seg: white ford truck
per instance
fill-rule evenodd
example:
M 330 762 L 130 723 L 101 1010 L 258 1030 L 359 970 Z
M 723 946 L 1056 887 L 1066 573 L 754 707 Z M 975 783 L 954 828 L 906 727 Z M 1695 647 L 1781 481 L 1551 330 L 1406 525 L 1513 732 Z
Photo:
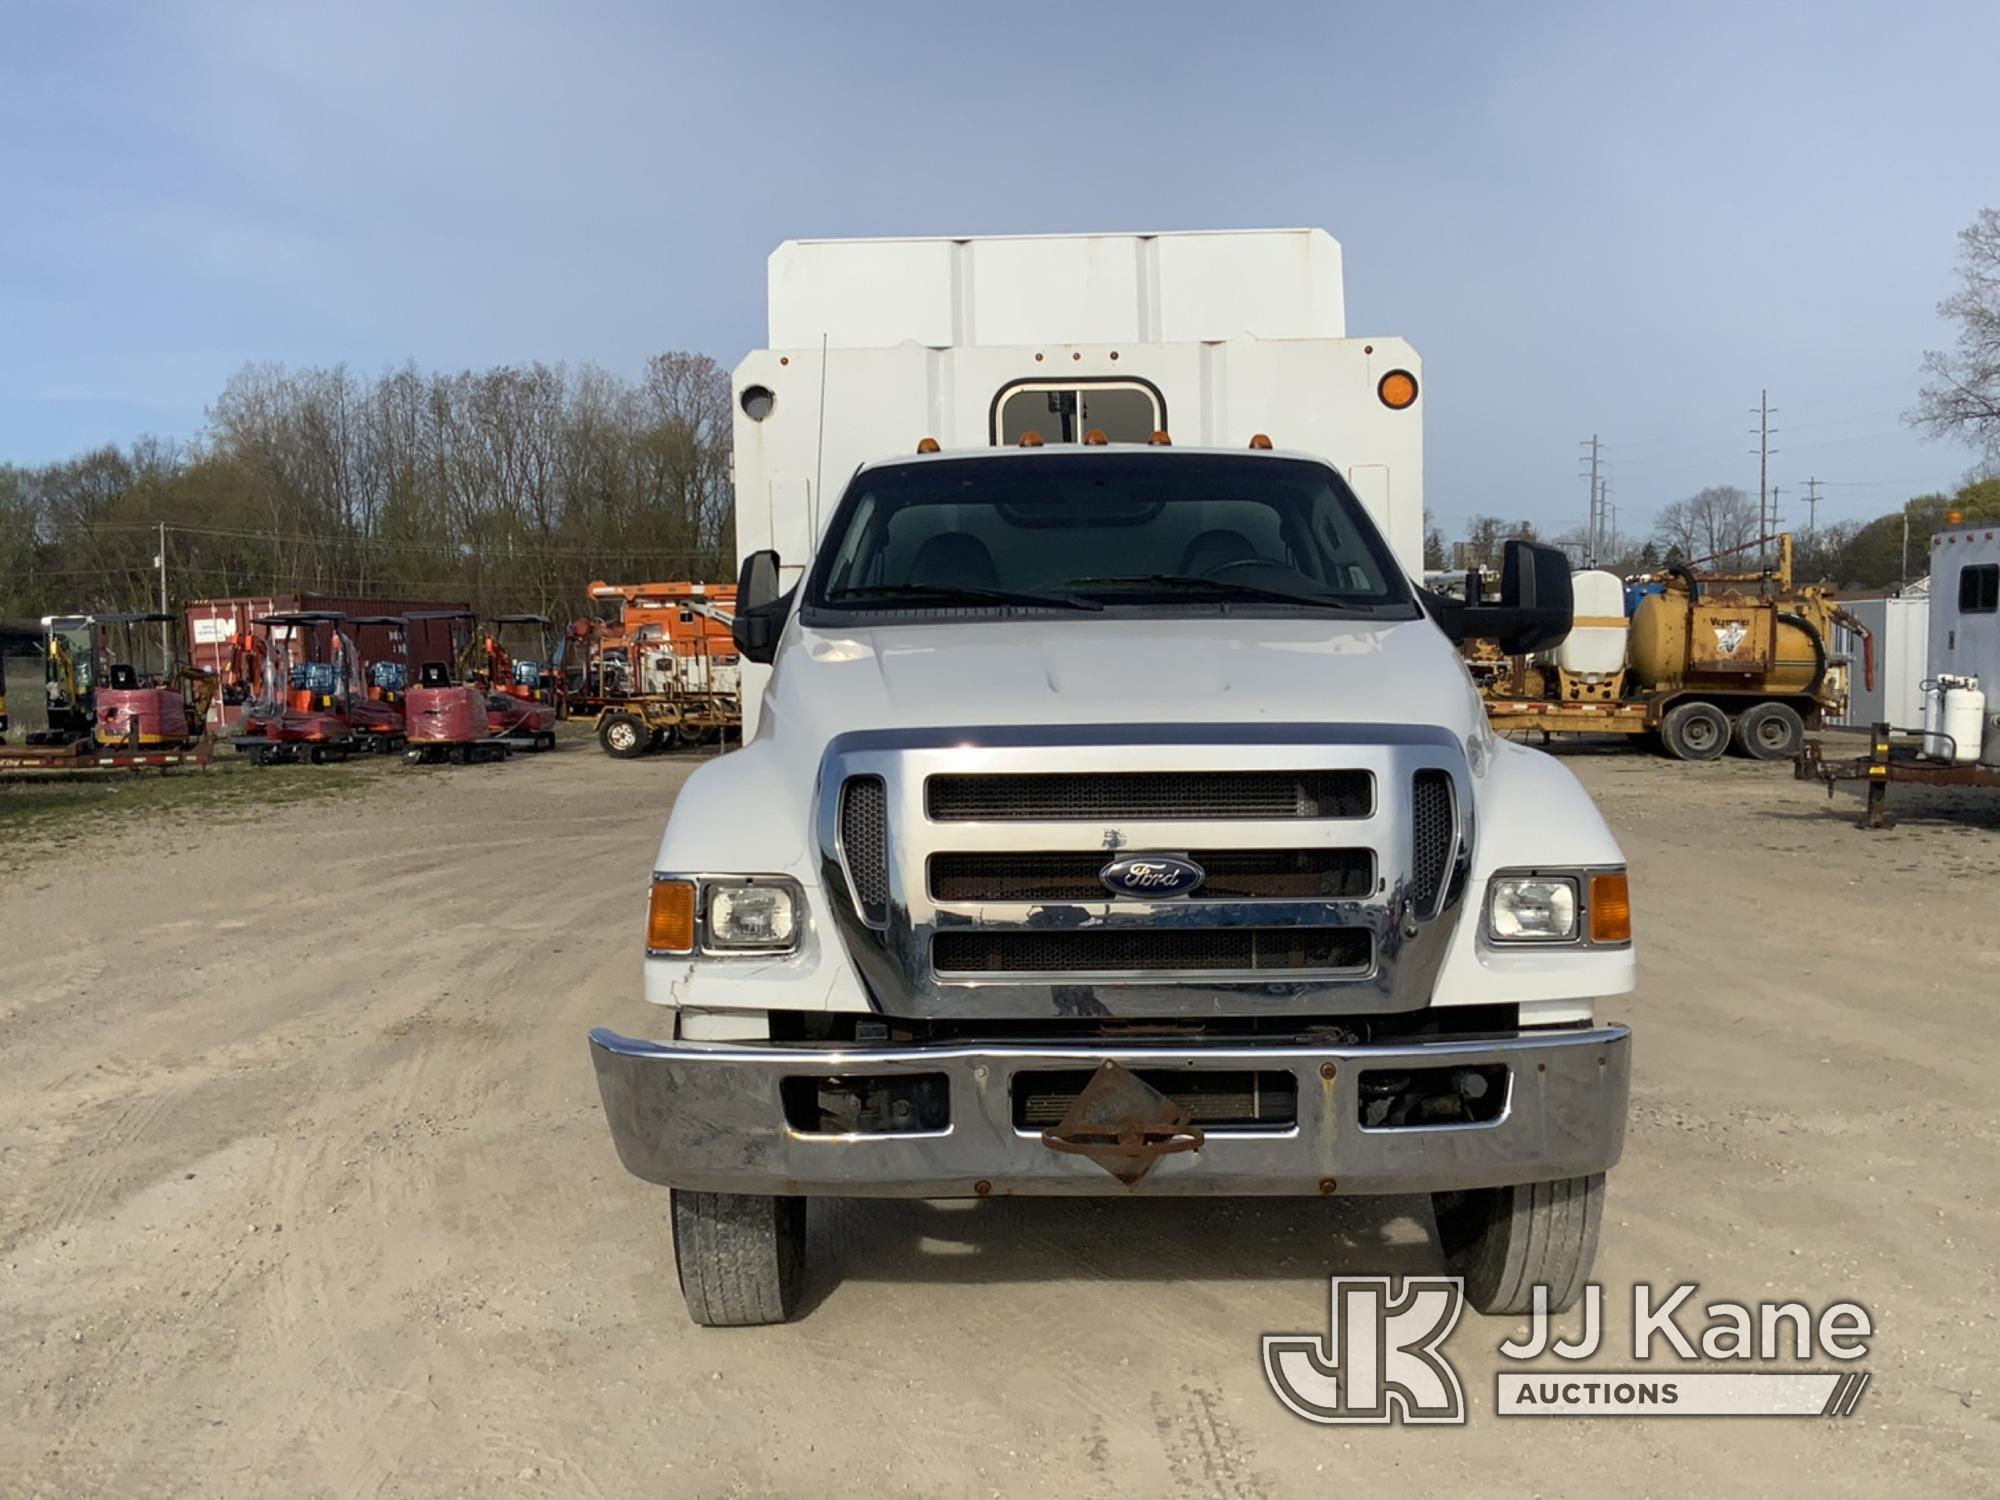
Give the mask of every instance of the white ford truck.
M 678 797 L 652 872 L 644 979 L 656 1040 L 594 1030 L 590 1048 L 615 1146 L 628 1170 L 668 1189 L 679 1283 L 697 1323 L 746 1325 L 789 1317 L 804 1275 L 809 1196 L 1431 1194 L 1442 1256 L 1481 1311 L 1570 1306 L 1591 1270 L 1606 1173 L 1622 1152 L 1631 1040 L 1596 1011 L 1635 979 L 1624 857 L 1588 797 L 1557 760 L 1494 738 L 1453 642 L 1472 633 L 1527 652 L 1558 641 L 1570 625 L 1569 571 L 1558 553 L 1514 544 L 1498 601 L 1448 601 L 1421 590 L 1421 367 L 1402 341 L 1345 337 L 1336 244 L 1316 230 L 1248 234 L 789 244 L 772 259 L 772 344 L 737 370 L 738 644 L 762 694 L 745 747 L 696 770 Z M 830 455 L 839 495 L 819 504 Z

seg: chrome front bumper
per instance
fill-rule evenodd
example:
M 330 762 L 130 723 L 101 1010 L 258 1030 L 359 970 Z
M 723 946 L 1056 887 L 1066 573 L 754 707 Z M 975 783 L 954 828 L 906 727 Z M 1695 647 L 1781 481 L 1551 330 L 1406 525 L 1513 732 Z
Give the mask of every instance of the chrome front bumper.
M 1296 1080 L 1297 1123 L 1282 1128 L 1210 1130 L 1199 1150 L 1164 1156 L 1133 1190 L 1150 1195 L 1220 1196 L 1408 1193 L 1516 1184 L 1604 1172 L 1621 1156 L 1629 1085 L 1630 1032 L 1622 1026 L 1520 1033 L 1495 1039 L 1345 1046 L 1027 1045 L 852 1047 L 638 1041 L 598 1028 L 589 1037 L 602 1100 L 620 1158 L 629 1171 L 650 1182 L 691 1190 L 868 1197 L 968 1197 L 986 1194 L 1115 1195 L 1129 1190 L 1095 1162 L 1046 1147 L 1039 1132 L 1013 1123 L 1013 1078 L 1020 1070 L 1093 1069 L 1107 1060 L 1146 1071 L 1249 1069 L 1292 1072 Z M 950 1124 L 930 1132 L 823 1136 L 789 1127 L 779 1087 L 785 1078 L 943 1073 L 949 1085 Z M 1510 1072 L 1506 1106 L 1491 1122 L 1374 1129 L 1359 1124 L 1361 1072 L 1503 1064 Z

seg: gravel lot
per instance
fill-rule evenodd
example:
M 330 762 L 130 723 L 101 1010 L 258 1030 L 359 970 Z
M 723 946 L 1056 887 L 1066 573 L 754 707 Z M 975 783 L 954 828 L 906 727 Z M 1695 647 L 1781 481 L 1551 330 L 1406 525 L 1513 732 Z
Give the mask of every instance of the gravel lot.
M 816 1205 L 810 1315 L 789 1328 L 704 1332 L 686 1322 L 674 1284 L 661 1194 L 622 1172 L 603 1127 L 583 1038 L 593 1022 L 644 1034 L 657 1019 L 635 996 L 644 878 L 666 809 L 693 761 L 616 763 L 575 744 L 554 755 L 474 770 L 355 766 L 281 774 L 351 777 L 354 786 L 257 811 L 252 780 L 21 817 L 21 791 L 0 788 L 0 1493 L 269 1495 L 1156 1494 L 1991 1494 L 2000 1465 L 1996 1106 L 2000 797 L 1891 791 L 1900 827 L 1872 835 L 1854 827 L 1856 806 L 1742 761 L 1690 768 L 1624 752 L 1569 751 L 1627 847 L 1642 949 L 1642 990 L 1608 1009 L 1638 1029 L 1634 1112 L 1597 1266 L 1610 1308 L 1608 1368 L 1628 1364 L 1630 1286 L 1699 1279 L 1705 1296 L 1862 1301 L 1876 1316 L 1867 1399 L 1850 1421 L 1513 1421 L 1490 1412 L 1504 1322 L 1468 1317 L 1449 1346 L 1474 1405 L 1468 1429 L 1316 1429 L 1283 1412 L 1261 1379 L 1258 1334 L 1325 1326 L 1327 1274 L 1434 1270 L 1428 1209 L 1416 1200 L 895 1203 Z

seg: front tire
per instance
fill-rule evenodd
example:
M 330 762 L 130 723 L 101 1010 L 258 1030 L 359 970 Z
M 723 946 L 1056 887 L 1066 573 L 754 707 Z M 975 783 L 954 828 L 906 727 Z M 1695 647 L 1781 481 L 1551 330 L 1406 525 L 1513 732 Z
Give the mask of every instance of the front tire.
M 1596 1250 L 1603 1204 L 1604 1174 L 1555 1181 L 1431 1195 L 1440 1243 L 1450 1272 L 1464 1278 L 1467 1301 L 1483 1315 L 1512 1316 L 1531 1311 L 1534 1286 L 1547 1286 L 1549 1310 L 1562 1313 L 1575 1305 L 1589 1277 Z
M 1699 762 L 1713 760 L 1727 750 L 1731 733 L 1729 720 L 1722 710 L 1710 703 L 1695 701 L 1679 704 L 1666 714 L 1661 724 L 1661 738 L 1669 754 L 1678 759 Z
M 690 1317 L 698 1325 L 711 1327 L 768 1325 L 787 1321 L 798 1304 L 805 1263 L 806 1202 L 804 1198 L 670 1190 L 670 1215 L 677 1272 Z

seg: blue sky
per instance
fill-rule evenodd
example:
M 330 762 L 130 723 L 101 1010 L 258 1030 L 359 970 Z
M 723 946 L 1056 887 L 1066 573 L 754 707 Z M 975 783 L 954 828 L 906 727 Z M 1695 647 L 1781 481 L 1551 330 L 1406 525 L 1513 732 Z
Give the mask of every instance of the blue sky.
M 2000 196 L 2000 5 L 998 5 L 490 3 L 0 4 L 0 461 L 37 461 L 146 433 L 190 437 L 228 374 L 248 361 L 463 367 L 510 361 L 593 361 L 629 375 L 659 349 L 700 349 L 727 365 L 763 340 L 763 258 L 783 237 L 1315 224 L 1345 246 L 1350 331 L 1409 336 L 1426 359 L 1428 499 L 1448 528 L 1472 512 L 1525 515 L 1559 528 L 1582 519 L 1578 440 L 1600 433 L 1624 530 L 1705 483 L 1757 484 L 1749 414 L 1763 385 L 1779 410 L 1773 477 L 1793 497 L 1810 474 L 1825 482 L 1820 520 L 1871 515 L 1965 473 L 1971 453 L 1918 440 L 1902 425 L 1923 350 L 1949 341 L 1933 310 L 1949 287 L 1956 232 Z

